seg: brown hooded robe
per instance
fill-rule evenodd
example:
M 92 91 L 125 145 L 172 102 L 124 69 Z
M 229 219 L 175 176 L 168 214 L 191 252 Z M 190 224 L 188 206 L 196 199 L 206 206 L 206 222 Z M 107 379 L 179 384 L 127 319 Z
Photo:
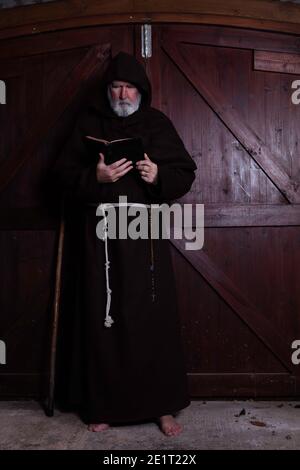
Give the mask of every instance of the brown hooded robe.
M 176 302 L 176 294 L 168 240 L 153 240 L 154 272 L 150 271 L 151 259 L 150 241 L 146 239 L 117 239 L 108 241 L 110 265 L 109 274 L 112 297 L 110 313 L 115 323 L 109 328 L 104 326 L 106 302 L 106 287 L 104 242 L 96 237 L 96 226 L 99 221 L 95 214 L 97 204 L 104 202 L 117 202 L 120 195 L 127 196 L 128 202 L 147 203 L 162 203 L 181 197 L 189 190 L 194 179 L 195 166 L 170 120 L 161 112 L 151 107 L 151 87 L 143 68 L 134 57 L 120 52 L 111 62 L 103 78 L 100 98 L 89 105 L 80 117 L 55 167 L 54 174 L 56 179 L 67 194 L 80 220 L 82 245 L 76 248 L 76 258 L 79 264 L 77 286 L 73 286 L 76 297 L 76 308 L 67 315 L 68 328 L 73 346 L 64 355 L 64 366 L 59 366 L 67 384 L 67 401 L 80 405 L 84 421 L 89 422 L 121 423 L 150 419 L 175 412 L 187 406 L 189 401 Z M 136 170 L 131 171 L 114 183 L 97 183 L 95 165 L 90 165 L 82 138 L 85 134 L 109 140 L 131 137 L 141 137 L 147 154 L 158 166 L 158 185 L 148 184 L 142 180 Z M 142 100 L 139 110 L 127 117 L 118 117 L 111 109 L 106 96 L 107 84 L 114 80 L 121 80 L 135 84 L 142 94 Z

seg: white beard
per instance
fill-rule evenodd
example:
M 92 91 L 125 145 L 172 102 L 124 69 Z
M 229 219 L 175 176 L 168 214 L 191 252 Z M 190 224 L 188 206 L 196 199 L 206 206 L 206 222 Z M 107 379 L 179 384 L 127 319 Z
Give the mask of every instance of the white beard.
M 136 100 L 132 103 L 127 100 L 119 100 L 113 101 L 109 88 L 108 89 L 107 94 L 110 105 L 113 111 L 120 117 L 126 117 L 132 114 L 136 111 L 137 111 L 140 105 L 141 99 L 141 93 L 138 93 Z

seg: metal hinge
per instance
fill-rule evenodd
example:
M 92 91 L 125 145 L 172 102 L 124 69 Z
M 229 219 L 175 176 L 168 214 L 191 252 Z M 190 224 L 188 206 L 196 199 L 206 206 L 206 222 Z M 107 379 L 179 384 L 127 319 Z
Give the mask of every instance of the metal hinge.
M 152 26 L 148 24 L 145 24 L 141 26 L 141 53 L 143 58 L 148 58 L 152 57 Z

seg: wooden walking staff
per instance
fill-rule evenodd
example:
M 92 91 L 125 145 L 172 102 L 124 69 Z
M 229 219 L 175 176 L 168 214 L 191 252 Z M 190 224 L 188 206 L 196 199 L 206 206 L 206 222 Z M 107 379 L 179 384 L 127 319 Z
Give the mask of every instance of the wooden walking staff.
M 52 322 L 50 358 L 49 373 L 49 378 L 47 390 L 47 395 L 45 409 L 46 416 L 52 417 L 54 413 L 54 403 L 55 381 L 56 360 L 57 344 L 58 327 L 60 307 L 61 282 L 63 250 L 65 230 L 64 209 L 64 203 L 62 202 L 61 216 L 60 221 L 59 235 L 57 257 L 56 265 L 55 286 L 53 308 Z

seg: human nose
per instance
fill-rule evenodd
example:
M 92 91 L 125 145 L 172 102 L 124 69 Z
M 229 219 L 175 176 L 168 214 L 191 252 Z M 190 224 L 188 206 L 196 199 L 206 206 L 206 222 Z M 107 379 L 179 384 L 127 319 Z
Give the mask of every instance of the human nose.
M 121 99 L 126 99 L 127 95 L 127 92 L 126 87 L 121 87 L 120 96 Z

